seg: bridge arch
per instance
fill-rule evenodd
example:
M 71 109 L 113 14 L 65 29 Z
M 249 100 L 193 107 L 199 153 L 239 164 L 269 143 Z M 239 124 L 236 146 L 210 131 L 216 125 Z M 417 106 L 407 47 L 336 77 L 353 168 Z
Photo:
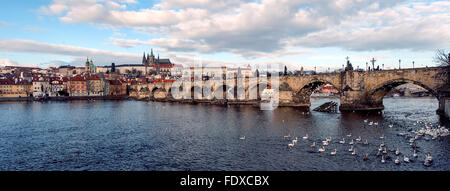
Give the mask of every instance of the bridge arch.
M 312 79 L 306 83 L 299 89 L 295 91 L 294 90 L 293 100 L 295 103 L 308 105 L 308 107 L 311 103 L 310 101 L 311 95 L 318 87 L 324 84 L 329 84 L 333 86 L 340 94 L 341 92 L 341 91 L 339 87 L 327 80 L 319 79 Z
M 247 98 L 246 93 L 246 89 L 243 87 L 233 86 L 235 87 L 230 87 L 227 92 L 227 95 L 232 95 L 232 98 L 234 100 L 242 100 Z M 231 98 L 227 98 L 230 99 L 231 99 Z
M 141 87 L 139 91 L 139 92 L 144 93 L 150 92 L 149 88 L 147 87 Z
M 170 87 L 168 90 L 167 97 L 169 99 L 173 99 L 181 97 L 183 95 L 178 95 L 174 96 L 173 94 L 175 94 L 172 92 L 179 92 L 179 94 L 182 94 L 183 90 L 183 86 L 179 87 Z M 176 91 L 177 89 L 178 88 L 178 91 Z
M 246 93 L 246 98 L 250 100 L 261 100 L 261 96 L 260 96 L 264 89 L 266 89 L 268 86 L 268 84 L 264 82 L 260 82 L 262 83 L 258 83 L 250 85 L 249 85 L 245 91 Z M 253 97 L 249 94 L 252 92 L 256 92 L 256 97 Z
M 229 91 L 233 88 L 231 86 L 227 85 L 223 84 L 225 85 L 217 85 L 214 90 L 214 98 L 219 100 L 223 100 L 228 99 L 229 96 L 227 95 L 231 92 Z
M 427 85 L 419 81 L 412 80 L 408 79 L 400 78 L 383 82 L 379 85 L 372 89 L 367 92 L 368 100 L 375 103 L 382 103 L 383 98 L 393 89 L 401 85 L 406 84 L 413 84 L 421 87 L 425 89 L 438 99 L 438 95 L 437 90 L 435 90 Z
M 191 98 L 192 100 L 197 99 L 203 99 L 203 96 L 202 87 L 196 86 L 192 86 L 191 89 Z
M 165 88 L 161 87 L 154 87 L 151 92 L 151 98 L 161 99 L 166 97 L 167 96 L 166 92 L 167 92 Z

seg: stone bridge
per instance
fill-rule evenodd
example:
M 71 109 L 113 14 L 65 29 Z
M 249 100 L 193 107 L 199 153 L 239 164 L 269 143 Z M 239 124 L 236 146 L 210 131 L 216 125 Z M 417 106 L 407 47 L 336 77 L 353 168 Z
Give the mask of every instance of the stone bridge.
M 268 86 L 272 86 L 272 89 L 279 89 L 278 93 L 279 97 L 279 106 L 302 107 L 310 107 L 310 95 L 317 87 L 323 84 L 331 84 L 339 91 L 340 99 L 340 111 L 368 110 L 380 110 L 384 109 L 383 102 L 383 97 L 392 89 L 400 85 L 407 83 L 415 84 L 426 89 L 440 101 L 440 109 L 443 107 L 440 100 L 445 100 L 445 96 L 440 96 L 440 89 L 446 85 L 446 77 L 442 77 L 438 73 L 444 69 L 438 67 L 424 68 L 393 70 L 367 71 L 357 71 L 351 70 L 338 73 L 329 73 L 312 75 L 290 76 L 280 76 L 277 81 L 275 77 L 263 78 L 236 78 L 229 80 L 212 80 L 193 82 L 181 81 L 165 83 L 151 83 L 134 85 L 130 86 L 130 96 L 140 99 L 144 98 L 162 101 L 175 101 L 186 102 L 226 104 L 257 104 L 260 100 L 260 93 Z M 183 96 L 175 97 L 173 91 L 182 92 Z

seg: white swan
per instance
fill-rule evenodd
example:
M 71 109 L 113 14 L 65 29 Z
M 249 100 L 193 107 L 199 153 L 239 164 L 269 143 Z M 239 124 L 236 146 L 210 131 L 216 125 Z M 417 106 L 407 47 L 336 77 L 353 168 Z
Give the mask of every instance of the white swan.
M 396 162 L 394 163 L 398 165 L 400 162 L 398 155 L 397 157 L 394 162 Z
M 426 157 L 425 160 L 424 165 L 428 167 L 429 166 L 430 166 L 432 162 L 432 158 L 430 154 L 429 153 L 424 156 Z
M 418 153 L 417 155 L 416 150 L 415 148 L 413 152 L 413 157 L 416 158 L 418 157 Z
M 316 145 L 314 141 L 310 147 L 314 148 Z
M 396 149 L 395 153 L 397 155 L 401 154 L 400 153 L 400 152 L 397 147 L 397 151 Z
M 320 152 L 324 152 L 325 150 L 325 148 L 323 146 L 321 149 L 320 147 L 318 151 Z
M 354 141 L 353 138 L 349 144 L 352 145 L 354 144 Z
M 384 135 L 384 133 L 380 138 L 380 139 L 384 139 L 385 138 Z
M 329 144 L 328 141 L 322 141 L 322 145 L 325 146 L 327 146 Z
M 405 154 L 403 160 L 405 161 L 403 162 L 409 163 L 410 161 L 410 160 Z
M 289 143 L 288 145 L 289 147 L 293 147 L 294 145 L 294 143 Z
M 291 137 L 289 133 L 288 135 L 283 136 L 283 138 L 287 139 Z
M 385 159 L 383 154 L 381 161 L 381 163 L 385 163 Z
M 369 144 L 367 138 L 364 143 L 364 145 L 368 145 Z
M 376 122 L 372 124 L 377 125 L 378 125 L 378 122 Z
M 344 138 L 340 141 L 338 142 L 341 144 L 345 144 L 345 138 Z
M 370 121 L 368 125 L 370 126 L 374 125 L 373 124 L 372 120 L 371 123 Z
M 394 126 L 391 124 L 390 123 L 389 128 L 392 128 Z
M 240 140 L 245 140 L 246 138 L 247 137 L 244 136 L 240 137 Z
M 430 161 L 430 162 L 434 159 L 432 157 L 428 152 L 426 156 L 426 161 Z
M 355 148 L 352 153 L 352 155 L 356 155 L 356 148 Z
M 364 123 L 367 123 L 368 121 L 368 119 L 366 119 L 365 118 Z
M 346 135 L 347 137 L 351 137 L 352 136 L 351 132 L 350 134 Z
M 334 149 L 334 151 L 330 153 L 330 154 L 334 156 L 335 154 L 336 156 L 337 150 L 338 149 Z
M 309 139 L 308 138 L 308 134 L 307 134 L 301 138 L 303 138 L 303 140 Z
M 297 136 L 293 141 L 292 139 L 292 143 L 295 144 L 298 142 Z
M 348 151 L 351 152 L 353 152 L 353 148 L 354 149 L 352 145 Z
M 356 141 L 360 142 L 362 140 L 360 135 L 356 140 Z

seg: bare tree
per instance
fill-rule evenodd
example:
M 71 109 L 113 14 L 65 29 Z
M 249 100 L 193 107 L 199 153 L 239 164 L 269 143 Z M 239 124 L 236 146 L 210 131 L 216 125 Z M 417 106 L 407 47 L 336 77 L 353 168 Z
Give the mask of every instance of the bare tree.
M 442 78 L 447 80 L 447 83 L 450 83 L 450 53 L 446 53 L 445 50 L 439 49 L 438 49 L 434 58 L 434 62 L 436 62 L 439 66 L 444 67 L 444 70 L 443 70 L 439 73 L 439 77 L 443 77 Z

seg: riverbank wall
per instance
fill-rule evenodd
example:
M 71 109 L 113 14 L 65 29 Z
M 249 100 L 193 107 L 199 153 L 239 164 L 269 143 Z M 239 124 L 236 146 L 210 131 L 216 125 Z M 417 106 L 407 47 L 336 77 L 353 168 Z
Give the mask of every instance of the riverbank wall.
M 27 97 L 7 98 L 0 98 L 0 102 L 18 102 L 16 101 L 23 102 L 42 101 L 64 101 L 83 100 L 125 100 L 129 98 L 128 96 L 62 96 L 60 97 L 49 97 L 38 99 L 31 97 Z

